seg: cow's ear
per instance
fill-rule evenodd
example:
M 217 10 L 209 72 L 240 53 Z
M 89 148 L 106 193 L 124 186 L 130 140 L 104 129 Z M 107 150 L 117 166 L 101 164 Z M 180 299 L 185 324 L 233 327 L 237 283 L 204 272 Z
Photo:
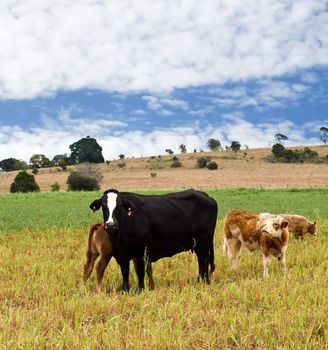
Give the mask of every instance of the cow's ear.
M 315 222 L 314 220 L 313 225 L 316 226 L 317 224 L 316 220 Z
M 286 228 L 288 225 L 288 221 L 282 221 L 281 226 L 281 228 Z
M 123 209 L 124 208 L 128 213 L 133 211 L 134 210 L 134 206 L 128 201 L 124 200 L 122 202 Z
M 102 201 L 100 200 L 102 199 L 96 199 L 98 200 L 94 200 L 90 205 L 89 208 L 94 211 L 99 210 L 101 206 Z

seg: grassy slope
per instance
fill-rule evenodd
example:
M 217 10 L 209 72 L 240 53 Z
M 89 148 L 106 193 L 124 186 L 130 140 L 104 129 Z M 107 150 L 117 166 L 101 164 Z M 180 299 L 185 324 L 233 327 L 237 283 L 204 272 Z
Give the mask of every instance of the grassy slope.
M 0 231 L 0 337 L 0 349 L 65 348 L 69 349 L 128 348 L 189 349 L 266 348 L 270 349 L 289 348 L 328 348 L 328 300 L 327 283 L 328 259 L 328 212 L 327 189 L 312 190 L 215 190 L 207 191 L 218 201 L 220 208 L 220 218 L 215 238 L 216 268 L 210 287 L 196 283 L 197 263 L 195 256 L 190 253 L 182 253 L 170 259 L 164 259 L 154 264 L 156 291 L 146 291 L 140 295 L 129 294 L 123 297 L 117 290 L 122 280 L 116 262 L 111 262 L 104 278 L 105 291 L 100 295 L 95 295 L 94 274 L 85 287 L 81 279 L 87 240 L 87 229 L 89 223 L 101 218 L 99 213 L 96 217 L 89 215 L 87 207 L 96 194 L 85 193 L 14 195 L 0 196 Z M 239 271 L 231 271 L 221 251 L 222 217 L 229 208 L 240 208 L 276 212 L 287 211 L 303 214 L 319 221 L 319 237 L 308 237 L 302 242 L 291 239 L 287 258 L 288 272 L 286 276 L 281 275 L 276 260 L 272 261 L 270 279 L 262 279 L 262 266 L 259 253 L 242 252 Z M 132 288 L 136 283 L 133 272 L 131 278 Z

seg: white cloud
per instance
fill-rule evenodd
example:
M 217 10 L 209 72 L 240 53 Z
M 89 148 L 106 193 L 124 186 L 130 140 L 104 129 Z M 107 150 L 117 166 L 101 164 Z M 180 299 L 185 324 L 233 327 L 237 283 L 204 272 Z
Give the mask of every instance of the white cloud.
M 115 159 L 122 153 L 128 156 L 142 156 L 164 154 L 165 149 L 170 148 L 177 152 L 181 143 L 186 144 L 188 151 L 195 149 L 206 149 L 206 144 L 209 138 L 219 139 L 223 145 L 228 145 L 234 140 L 239 141 L 242 145 L 246 144 L 251 147 L 266 147 L 274 141 L 274 136 L 278 131 L 288 136 L 287 146 L 320 144 L 319 137 L 305 137 L 309 129 L 316 131 L 319 125 L 322 126 L 320 122 L 305 123 L 296 127 L 294 123 L 288 120 L 284 121 L 275 120 L 261 124 L 254 124 L 246 120 L 242 113 L 227 114 L 223 116 L 223 120 L 218 121 L 216 125 L 197 121 L 184 126 L 172 128 L 155 128 L 151 131 L 135 130 L 129 130 L 124 123 L 117 122 L 100 119 L 91 122 L 84 119 L 73 118 L 65 111 L 60 114 L 58 120 L 44 116 L 41 127 L 26 129 L 16 126 L 0 126 L 0 160 L 11 157 L 28 161 L 33 154 L 38 153 L 44 154 L 52 159 L 56 154 L 70 153 L 69 145 L 83 137 L 90 135 L 95 138 L 103 148 L 104 159 Z
M 60 90 L 94 89 L 122 92 L 169 92 L 176 88 L 192 87 L 207 84 L 222 84 L 229 81 L 275 77 L 302 69 L 328 64 L 328 15 L 326 11 L 326 0 L 269 0 L 219 1 L 213 0 L 197 1 L 183 0 L 179 2 L 173 1 L 125 0 L 72 2 L 68 0 L 35 0 L 25 1 L 3 0 L 0 5 L 0 22 L 3 29 L 0 33 L 0 98 L 9 99 L 33 98 L 37 96 L 50 96 Z

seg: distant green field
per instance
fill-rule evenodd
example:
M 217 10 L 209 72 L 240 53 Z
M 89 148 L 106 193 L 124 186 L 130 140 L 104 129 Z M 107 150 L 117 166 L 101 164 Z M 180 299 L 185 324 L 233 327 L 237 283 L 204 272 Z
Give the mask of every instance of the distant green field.
M 101 193 L 80 192 L 78 193 L 70 192 L 68 193 L 47 193 L 25 194 L 12 194 L 0 195 L 0 232 L 20 231 L 26 229 L 30 230 L 45 231 L 51 228 L 57 228 L 68 229 L 84 227 L 97 220 L 102 218 L 101 212 L 97 212 L 96 216 L 92 215 L 89 209 L 89 204 L 95 199 L 100 197 Z M 295 213 L 306 216 L 312 219 L 317 219 L 321 217 L 328 218 L 328 189 L 294 189 L 274 190 L 240 189 L 218 189 L 205 191 L 218 202 L 219 208 L 219 218 L 223 218 L 228 209 L 242 209 L 260 212 L 284 213 Z M 150 194 L 162 194 L 167 192 L 161 191 L 139 191 L 139 193 Z
M 6 195 L 0 195 L 0 349 L 68 349 L 72 350 L 125 349 L 199 349 L 203 350 L 228 349 L 328 349 L 328 189 L 268 190 L 227 189 L 206 191 L 218 201 L 220 216 L 215 235 L 214 247 L 216 268 L 210 286 L 197 283 L 198 268 L 196 256 L 190 252 L 181 253 L 153 264 L 155 284 L 155 291 L 146 290 L 139 295 L 134 293 L 137 281 L 132 267 L 130 272 L 131 292 L 125 296 L 121 294 L 120 287 L 122 279 L 119 267 L 113 258 L 106 270 L 101 294 L 95 294 L 95 271 L 86 285 L 82 280 L 83 267 L 88 239 L 88 228 L 90 223 L 101 219 L 101 212 L 91 216 L 88 206 L 101 193 L 50 193 Z M 301 214 L 318 221 L 318 237 L 308 235 L 302 240 L 290 239 L 287 255 L 287 274 L 282 274 L 276 259 L 272 259 L 269 278 L 264 279 L 260 252 L 249 253 L 242 250 L 238 271 L 234 271 L 229 267 L 228 258 L 222 254 L 222 218 L 230 208 L 236 208 L 273 213 L 288 212 Z

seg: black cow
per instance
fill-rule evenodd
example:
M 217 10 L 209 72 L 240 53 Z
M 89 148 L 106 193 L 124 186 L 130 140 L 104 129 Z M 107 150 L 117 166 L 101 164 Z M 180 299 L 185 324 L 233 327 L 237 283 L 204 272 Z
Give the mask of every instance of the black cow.
M 136 259 L 139 292 L 144 288 L 145 261 L 153 262 L 164 257 L 169 257 L 183 251 L 193 250 L 197 255 L 199 268 L 199 276 L 204 282 L 209 283 L 209 264 L 211 268 L 210 272 L 214 271 L 215 267 L 214 262 L 213 239 L 217 217 L 217 205 L 216 201 L 203 192 L 191 190 L 161 195 L 142 195 L 126 192 L 120 192 L 112 189 L 104 192 L 103 197 L 95 201 L 89 206 L 93 210 L 98 210 L 102 206 L 105 228 L 108 231 L 115 246 L 115 258 L 119 264 L 123 275 L 123 291 L 129 291 L 129 262 L 132 258 Z

